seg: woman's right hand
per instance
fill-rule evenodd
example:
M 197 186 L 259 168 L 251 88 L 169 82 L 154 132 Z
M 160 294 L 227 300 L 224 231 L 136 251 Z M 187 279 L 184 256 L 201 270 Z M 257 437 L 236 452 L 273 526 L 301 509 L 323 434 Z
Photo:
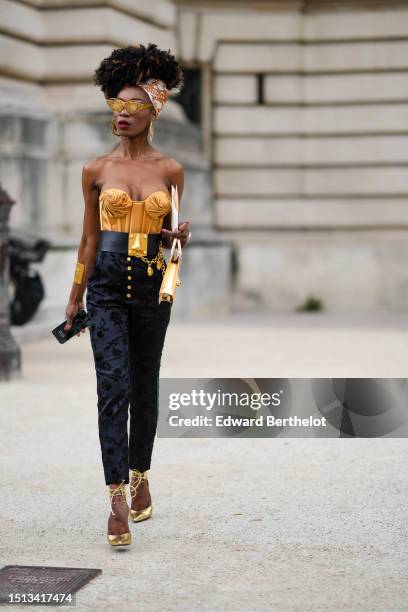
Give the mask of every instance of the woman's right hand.
M 84 309 L 84 304 L 83 299 L 77 300 L 69 301 L 65 311 L 65 315 L 67 322 L 65 326 L 64 325 L 64 330 L 68 330 L 72 327 L 72 323 L 73 319 L 80 309 Z M 80 333 L 78 333 L 77 336 L 80 336 Z

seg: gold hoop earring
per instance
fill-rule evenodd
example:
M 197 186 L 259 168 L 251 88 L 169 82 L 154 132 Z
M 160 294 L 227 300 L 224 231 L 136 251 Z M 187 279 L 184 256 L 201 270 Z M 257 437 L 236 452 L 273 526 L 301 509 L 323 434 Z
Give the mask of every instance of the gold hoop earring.
M 118 133 L 114 131 L 114 118 L 112 118 L 110 125 L 111 126 L 111 130 L 112 134 L 116 135 L 114 136 L 119 136 L 120 138 L 120 134 L 118 134 Z
M 153 139 L 154 131 L 154 124 L 153 120 L 151 120 L 149 128 L 149 137 L 150 143 Z

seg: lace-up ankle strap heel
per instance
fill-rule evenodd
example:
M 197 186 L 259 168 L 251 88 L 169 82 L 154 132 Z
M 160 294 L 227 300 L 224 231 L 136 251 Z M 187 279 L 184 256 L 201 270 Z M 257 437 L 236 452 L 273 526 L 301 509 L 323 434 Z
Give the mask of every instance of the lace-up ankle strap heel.
M 127 506 L 127 498 L 125 485 L 123 480 L 118 487 L 113 488 L 109 487 L 108 490 L 111 506 L 111 512 L 112 516 L 120 520 L 120 519 L 114 511 L 113 506 L 118 503 L 123 503 L 123 499 L 117 500 L 114 499 L 115 496 L 120 495 L 125 501 Z M 128 545 L 131 543 L 131 534 L 128 530 L 127 532 L 117 535 L 107 533 L 108 542 L 113 546 Z
M 132 500 L 136 498 L 138 489 L 141 483 L 144 481 L 148 484 L 147 475 L 147 470 L 143 471 L 143 472 L 136 469 L 132 469 L 131 473 L 130 492 Z M 140 522 L 147 519 L 151 517 L 152 513 L 152 504 L 142 509 L 137 510 L 130 508 L 129 515 L 133 522 Z

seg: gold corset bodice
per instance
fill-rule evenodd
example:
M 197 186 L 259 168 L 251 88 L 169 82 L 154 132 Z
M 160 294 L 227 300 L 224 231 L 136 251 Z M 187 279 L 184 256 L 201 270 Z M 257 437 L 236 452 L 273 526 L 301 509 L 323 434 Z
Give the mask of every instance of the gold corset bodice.
M 133 232 L 160 233 L 162 228 L 163 220 L 171 209 L 171 196 L 167 191 L 159 190 L 152 193 L 144 200 L 138 201 L 132 200 L 128 193 L 118 188 L 111 188 L 101 192 L 99 198 L 100 224 L 101 230 L 120 231 L 129 233 Z

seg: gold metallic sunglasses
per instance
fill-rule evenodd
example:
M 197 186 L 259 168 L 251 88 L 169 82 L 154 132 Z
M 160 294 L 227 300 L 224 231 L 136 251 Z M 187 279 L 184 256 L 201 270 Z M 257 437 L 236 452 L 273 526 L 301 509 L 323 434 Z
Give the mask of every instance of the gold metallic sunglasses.
M 143 103 L 132 100 L 124 101 L 118 98 L 110 98 L 105 101 L 111 109 L 116 112 L 121 112 L 125 107 L 128 113 L 133 114 L 137 113 L 144 109 L 149 108 L 153 108 L 153 105 L 150 103 Z

